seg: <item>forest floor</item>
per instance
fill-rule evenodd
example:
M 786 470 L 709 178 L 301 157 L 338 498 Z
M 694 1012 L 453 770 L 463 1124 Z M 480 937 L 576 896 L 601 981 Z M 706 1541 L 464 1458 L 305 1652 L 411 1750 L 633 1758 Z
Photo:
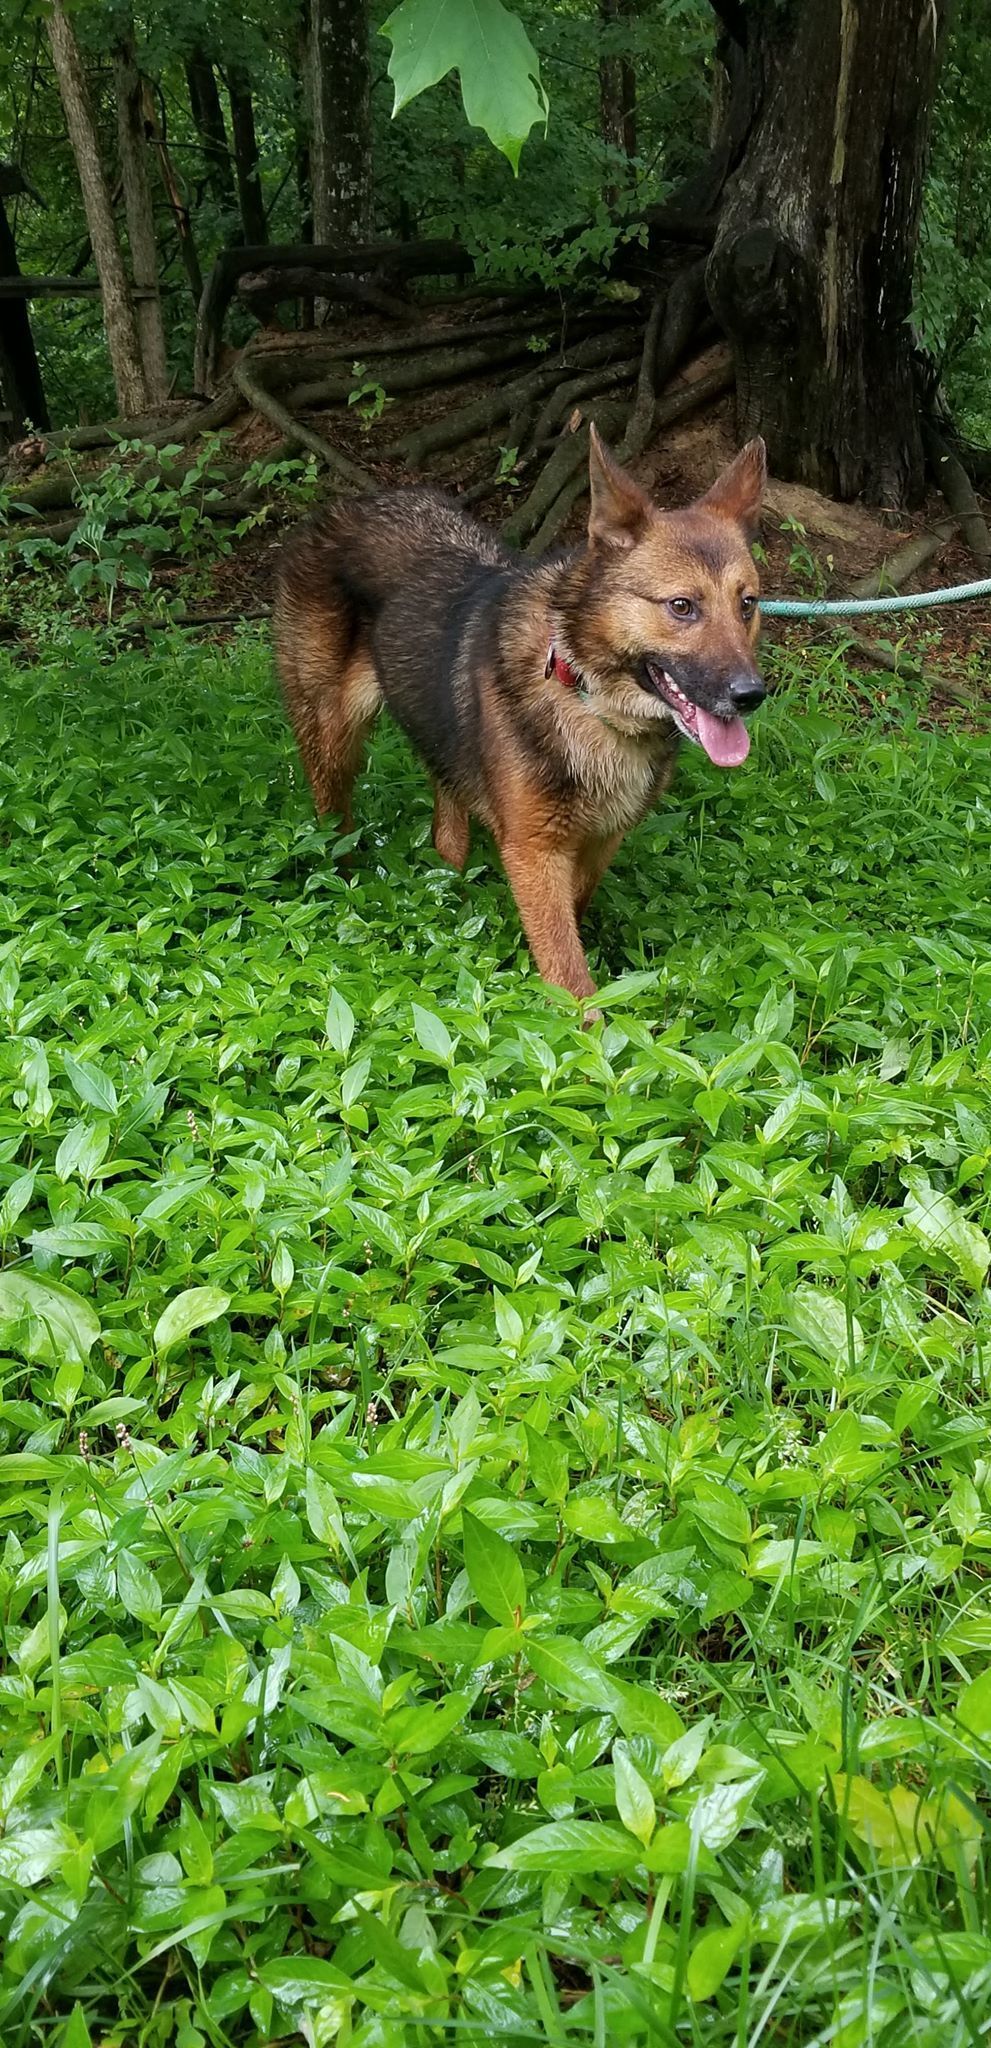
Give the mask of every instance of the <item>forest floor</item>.
M 391 488 L 421 478 L 466 496 L 479 517 L 498 527 L 519 516 L 550 457 L 610 395 L 578 400 L 572 412 L 560 410 L 542 440 L 534 424 L 536 399 L 516 417 L 520 448 L 507 447 L 511 422 L 503 417 L 419 458 L 416 439 L 483 404 L 497 386 L 548 371 L 553 398 L 554 364 L 603 339 L 580 323 L 615 317 L 614 348 L 633 361 L 642 341 L 620 305 L 613 315 L 580 304 L 571 329 L 544 306 L 508 322 L 463 296 L 434 310 L 421 307 L 408 334 L 372 316 L 349 316 L 309 335 L 270 329 L 257 333 L 245 358 L 228 350 L 222 369 L 227 388 L 240 360 L 285 400 L 288 383 L 294 419 L 358 468 L 373 487 Z M 29 461 L 12 463 L 6 491 L 8 563 L 20 566 L 0 598 L 0 632 L 16 637 L 37 615 L 31 573 L 24 591 L 23 570 L 55 572 L 54 602 L 65 598 L 65 540 L 83 507 L 89 536 L 69 543 L 79 592 L 95 617 L 116 573 L 127 587 L 127 535 L 142 572 L 153 562 L 152 588 L 190 617 L 264 612 L 270 604 L 273 562 L 284 532 L 329 486 L 319 462 L 280 438 L 281 429 L 238 396 L 232 419 L 211 444 L 174 451 L 174 487 L 143 489 L 147 461 L 137 444 L 121 461 L 106 450 L 72 452 L 25 443 Z M 772 478 L 766 503 L 761 572 L 766 595 L 841 596 L 912 538 L 945 528 L 939 546 L 907 582 L 914 591 L 974 580 L 981 571 L 935 492 L 912 517 L 832 500 Z M 915 698 L 936 719 L 968 702 L 973 716 L 983 718 L 991 604 L 969 605 L 846 627 L 765 622 L 765 640 L 796 652 L 818 643 L 824 652 L 846 646 L 850 686 L 865 702 L 888 690 L 891 666 L 919 672 Z M 662 427 L 630 467 L 660 505 L 681 505 L 705 489 L 735 452 L 734 397 L 726 388 L 683 418 Z M 714 343 L 684 360 L 663 382 L 665 403 L 718 382 L 726 351 Z M 468 362 L 474 349 L 510 350 L 510 358 L 418 391 L 403 384 L 428 360 Z M 246 465 L 271 465 L 278 473 L 253 486 L 257 503 L 224 522 L 200 504 L 210 491 L 217 500 L 252 472 Z M 557 520 L 556 542 L 580 539 L 587 503 L 580 498 Z M 46 534 L 61 475 L 67 494 L 56 507 L 57 542 L 32 537 Z M 189 400 L 169 408 L 177 433 L 191 416 Z M 583 381 L 615 375 L 608 360 Z M 39 510 L 33 520 L 26 500 L 39 492 Z
M 991 2027 L 988 1824 L 991 1747 L 989 1268 L 991 1212 L 991 737 L 931 725 L 907 686 L 852 683 L 840 652 L 770 650 L 774 684 L 745 767 L 730 776 L 689 750 L 670 800 L 626 843 L 590 920 L 605 1023 L 589 1029 L 530 969 L 507 889 L 481 836 L 461 878 L 432 854 L 427 784 L 394 731 L 376 734 L 349 873 L 312 817 L 277 702 L 263 624 L 217 648 L 165 627 L 140 647 L 83 630 L 27 659 L 1 650 L 0 1305 L 5 1669 L 0 1734 L 0 2030 L 5 2048 L 260 2048 L 300 2039 L 311 2047 L 816 2048 L 975 2048 Z

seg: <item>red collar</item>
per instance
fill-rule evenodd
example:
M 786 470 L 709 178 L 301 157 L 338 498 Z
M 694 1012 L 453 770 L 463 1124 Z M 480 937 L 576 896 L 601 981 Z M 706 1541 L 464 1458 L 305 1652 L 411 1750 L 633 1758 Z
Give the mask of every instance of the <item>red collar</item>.
M 548 650 L 545 668 L 545 678 L 549 679 L 552 675 L 567 689 L 578 689 L 582 683 L 580 675 L 557 651 L 552 641 Z

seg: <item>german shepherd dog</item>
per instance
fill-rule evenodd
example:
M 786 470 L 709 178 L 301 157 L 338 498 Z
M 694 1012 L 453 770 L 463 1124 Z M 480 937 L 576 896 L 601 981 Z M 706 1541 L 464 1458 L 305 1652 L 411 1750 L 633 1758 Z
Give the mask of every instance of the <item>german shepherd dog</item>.
M 583 1000 L 595 992 L 579 934 L 580 920 L 623 838 L 671 784 L 680 738 L 695 742 L 717 766 L 736 767 L 748 756 L 749 738 L 743 719 L 766 695 L 757 667 L 758 582 L 749 546 L 756 533 L 766 472 L 764 443 L 752 440 L 706 494 L 683 511 L 659 511 L 591 429 L 588 540 L 577 549 L 534 564 L 515 554 L 444 494 L 416 486 L 337 504 L 319 513 L 289 540 L 280 566 L 275 611 L 276 654 L 286 703 L 318 812 L 339 814 L 350 830 L 352 787 L 369 729 L 384 701 L 428 765 L 435 787 L 433 842 L 439 854 L 459 870 L 468 858 L 471 814 L 494 836 L 539 973 Z

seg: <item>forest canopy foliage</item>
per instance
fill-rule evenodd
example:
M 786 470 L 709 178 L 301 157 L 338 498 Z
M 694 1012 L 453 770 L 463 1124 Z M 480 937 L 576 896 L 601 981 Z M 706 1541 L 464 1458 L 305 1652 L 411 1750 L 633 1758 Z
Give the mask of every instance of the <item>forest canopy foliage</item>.
M 720 87 L 716 14 L 706 0 L 525 0 L 506 21 L 538 54 L 541 86 L 530 84 L 533 119 L 546 92 L 548 121 L 537 118 L 519 157 L 519 172 L 468 119 L 455 71 L 410 100 L 415 82 L 397 41 L 381 33 L 391 8 L 375 4 L 368 20 L 371 158 L 368 229 L 379 238 L 458 234 L 484 276 L 562 285 L 605 269 L 624 237 L 641 235 L 644 209 L 675 193 L 706 159 Z M 312 213 L 304 8 L 252 4 L 222 8 L 205 0 L 153 1 L 137 8 L 84 0 L 70 12 L 81 47 L 122 236 L 127 236 L 119 192 L 115 47 L 130 39 L 143 83 L 169 372 L 186 389 L 191 372 L 197 288 L 219 249 L 264 228 L 266 240 L 294 243 L 306 238 Z M 936 108 L 915 290 L 915 325 L 940 367 L 961 424 L 976 438 L 985 430 L 984 369 L 991 319 L 991 139 L 991 55 L 979 0 L 964 0 L 951 23 Z M 20 266 L 27 273 L 93 275 L 87 226 L 40 9 L 4 0 L 0 9 L 0 153 L 24 178 L 6 204 Z M 37 300 L 31 317 L 53 423 L 105 416 L 114 406 L 98 296 Z M 466 96 L 475 119 L 489 117 L 505 53 L 488 67 L 490 103 L 480 107 L 480 70 L 465 66 Z M 417 79 L 432 75 L 421 50 Z

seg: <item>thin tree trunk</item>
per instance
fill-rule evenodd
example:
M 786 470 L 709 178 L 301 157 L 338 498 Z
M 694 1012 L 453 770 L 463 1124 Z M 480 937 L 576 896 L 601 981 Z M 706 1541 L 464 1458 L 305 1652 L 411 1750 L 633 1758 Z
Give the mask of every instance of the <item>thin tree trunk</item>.
M 310 0 L 307 71 L 313 204 L 313 233 L 316 244 L 352 244 L 367 239 L 371 210 L 371 151 L 369 30 L 366 0 Z
M 630 164 L 636 155 L 636 72 L 630 56 L 617 46 L 619 30 L 624 21 L 629 22 L 635 14 L 635 0 L 599 0 L 600 27 L 605 33 L 606 45 L 599 61 L 600 126 L 603 143 L 612 151 L 621 152 Z M 610 176 L 605 188 L 604 199 L 608 207 L 615 208 L 622 188 L 615 176 Z
M 267 223 L 259 169 L 259 157 L 250 84 L 247 72 L 242 67 L 231 65 L 228 71 L 228 91 L 230 106 L 235 168 L 245 244 L 250 245 L 264 243 L 267 238 Z
M 222 105 L 212 62 L 202 49 L 197 49 L 185 65 L 187 84 L 193 120 L 203 149 L 206 175 L 215 199 L 225 212 L 235 216 L 237 205 L 231 159 Z
M 136 288 L 143 294 L 135 303 L 136 322 L 148 396 L 153 406 L 168 395 L 169 381 L 158 274 L 158 254 L 148 169 L 143 85 L 137 66 L 133 37 L 125 31 L 114 50 L 114 58 L 120 162 L 133 276 Z
M 79 48 L 74 31 L 64 11 L 63 0 L 53 0 L 46 24 L 56 75 L 81 186 L 83 201 L 102 292 L 103 314 L 120 412 L 125 417 L 149 410 L 149 396 L 141 356 L 131 294 L 112 211 L 109 192 Z
M 709 300 L 731 342 L 737 374 L 739 438 L 763 432 L 774 472 L 846 499 L 861 495 L 896 507 L 919 501 L 924 485 L 924 460 L 914 380 L 909 317 L 930 120 L 948 0 L 792 0 L 784 9 L 778 0 L 713 0 L 736 58 L 729 66 L 733 90 L 727 117 L 731 168 L 707 275 Z
M 189 284 L 194 307 L 198 310 L 203 288 L 203 279 L 187 203 L 168 148 L 167 139 L 157 117 L 153 99 L 146 83 L 145 89 L 144 116 L 148 131 L 154 141 L 164 188 L 176 228 L 181 256 Z
M 27 303 L 22 300 L 5 300 L 0 305 L 0 397 L 9 416 L 9 431 L 6 435 L 0 424 L 0 443 L 21 438 L 29 425 L 42 432 L 48 428 L 49 418 L 40 370 L 34 344 Z M 7 276 L 20 276 L 14 237 L 3 202 L 3 192 L 0 184 L 0 272 Z

